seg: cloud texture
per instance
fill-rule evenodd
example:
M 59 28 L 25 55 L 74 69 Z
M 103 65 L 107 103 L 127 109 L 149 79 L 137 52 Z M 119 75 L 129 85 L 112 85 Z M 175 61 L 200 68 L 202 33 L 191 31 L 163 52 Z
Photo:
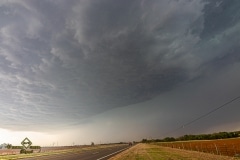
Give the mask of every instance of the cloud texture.
M 0 127 L 15 130 L 38 130 L 39 126 L 47 130 L 53 126 L 62 127 L 77 123 L 85 123 L 84 119 L 118 107 L 122 107 L 143 102 L 199 79 L 208 77 L 217 71 L 221 73 L 232 65 L 239 65 L 240 21 L 240 14 L 238 10 L 240 3 L 236 0 L 232 1 L 208 0 L 164 0 L 160 1 L 154 0 L 113 1 L 107 0 L 96 1 L 92 0 L 61 0 L 57 1 L 45 0 L 21 0 L 0 1 L 0 110 Z M 239 74 L 239 70 L 235 70 L 234 74 Z

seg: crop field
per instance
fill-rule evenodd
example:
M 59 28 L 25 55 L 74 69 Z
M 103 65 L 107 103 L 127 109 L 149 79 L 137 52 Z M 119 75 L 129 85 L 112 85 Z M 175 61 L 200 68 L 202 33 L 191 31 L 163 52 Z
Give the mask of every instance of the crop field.
M 214 154 L 219 155 L 224 155 L 233 157 L 234 156 L 240 156 L 240 138 L 234 138 L 230 139 L 226 139 L 210 140 L 204 140 L 186 141 L 167 142 L 163 142 L 157 143 L 156 144 L 161 146 L 174 148 L 188 150 L 202 152 Z
M 240 160 L 236 157 L 233 157 L 216 155 L 212 154 L 194 151 L 185 150 L 174 148 L 167 147 L 163 147 L 159 145 L 152 144 L 140 143 L 123 152 L 119 154 L 114 157 L 110 158 L 110 160 Z

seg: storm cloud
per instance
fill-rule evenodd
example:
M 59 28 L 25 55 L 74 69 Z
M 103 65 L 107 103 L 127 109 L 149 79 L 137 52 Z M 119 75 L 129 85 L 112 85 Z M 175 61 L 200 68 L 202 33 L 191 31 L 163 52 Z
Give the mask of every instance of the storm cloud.
M 84 119 L 121 107 L 132 105 L 138 110 L 137 104 L 148 101 L 189 84 L 209 77 L 213 74 L 221 74 L 232 66 L 239 66 L 240 56 L 239 52 L 240 40 L 240 14 L 238 10 L 240 2 L 236 0 L 231 1 L 225 0 L 164 0 L 160 1 L 154 0 L 135 0 L 131 1 L 125 0 L 103 0 L 99 1 L 89 0 L 61 0 L 57 1 L 45 0 L 27 0 L 17 1 L 0 1 L 0 110 L 0 127 L 15 130 L 38 130 L 37 125 L 47 130 L 56 127 L 66 127 L 72 124 L 85 123 Z M 188 109 L 173 103 L 174 108 L 179 111 Z M 233 75 L 239 75 L 239 70 L 235 69 Z M 239 83 L 235 81 L 237 87 L 239 90 Z M 165 107 L 159 106 L 160 109 Z

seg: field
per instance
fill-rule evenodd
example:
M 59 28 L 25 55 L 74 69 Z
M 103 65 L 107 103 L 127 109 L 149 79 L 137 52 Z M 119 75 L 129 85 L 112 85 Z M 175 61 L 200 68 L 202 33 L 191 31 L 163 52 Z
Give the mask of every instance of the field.
M 76 146 L 78 147 L 74 146 L 76 147 L 70 146 L 64 146 L 62 147 L 43 147 L 40 149 L 33 149 L 33 151 L 34 153 L 45 152 L 61 151 L 65 150 L 69 150 L 75 148 L 75 149 L 78 148 L 83 148 L 88 146 Z M 13 155 L 20 154 L 20 149 L 1 149 L 0 152 L 0 158 L 1 156 L 2 155 Z
M 114 157 L 110 158 L 110 160 L 240 160 L 236 157 L 232 157 L 216 155 L 207 153 L 192 151 L 167 147 L 163 147 L 159 145 L 153 144 L 148 144 L 140 143 L 125 151 L 119 154 Z
M 83 146 L 65 147 L 44 147 L 42 148 L 40 153 L 39 154 L 39 150 L 35 150 L 35 153 L 29 154 L 19 154 L 19 149 L 9 150 L 3 150 L 1 151 L 2 155 L 0 155 L 0 160 L 13 160 L 30 158 L 34 158 L 38 157 L 39 160 L 41 158 L 39 157 L 48 156 L 55 156 L 55 157 L 59 156 L 70 155 L 83 154 L 89 152 L 94 152 L 105 149 L 110 149 L 113 147 L 124 146 L 128 146 L 125 144 L 121 144 L 123 145 L 117 144 L 112 144 L 110 145 L 103 145 L 87 146 Z
M 175 148 L 188 150 L 202 152 L 214 154 L 219 155 L 224 155 L 233 157 L 234 156 L 239 156 L 240 154 L 240 138 L 233 138 L 231 139 L 226 139 L 212 140 L 208 140 L 190 141 L 182 141 L 172 142 L 156 143 L 156 144 L 161 146 Z

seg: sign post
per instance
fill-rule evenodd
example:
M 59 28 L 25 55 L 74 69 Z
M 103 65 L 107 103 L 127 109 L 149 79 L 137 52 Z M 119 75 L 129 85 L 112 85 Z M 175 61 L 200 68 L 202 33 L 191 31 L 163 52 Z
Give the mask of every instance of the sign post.
M 26 137 L 21 143 L 24 149 L 22 149 L 24 150 L 19 152 L 21 153 L 27 153 L 27 151 L 25 150 L 29 149 L 32 144 L 32 142 Z

